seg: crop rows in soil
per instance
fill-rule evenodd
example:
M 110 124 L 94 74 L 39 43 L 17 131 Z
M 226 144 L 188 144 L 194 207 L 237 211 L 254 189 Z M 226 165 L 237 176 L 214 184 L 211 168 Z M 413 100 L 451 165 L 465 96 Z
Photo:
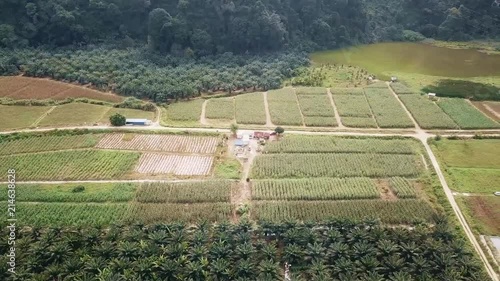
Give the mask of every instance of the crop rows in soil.
M 135 169 L 137 173 L 156 174 L 172 174 L 180 176 L 207 175 L 209 174 L 213 163 L 214 157 L 210 156 L 195 156 L 173 155 L 150 153 L 145 153 L 140 158 L 139 163 Z

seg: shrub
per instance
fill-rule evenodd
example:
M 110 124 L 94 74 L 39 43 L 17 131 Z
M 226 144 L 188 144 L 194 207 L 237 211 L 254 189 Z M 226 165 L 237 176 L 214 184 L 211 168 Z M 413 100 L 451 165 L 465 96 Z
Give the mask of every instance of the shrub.
M 410 30 L 404 30 L 403 33 L 403 40 L 413 42 L 425 40 L 426 38 L 425 36 L 418 32 L 417 32 Z
M 75 187 L 72 189 L 73 194 L 74 193 L 79 193 L 85 191 L 85 187 L 81 185 L 79 185 Z
M 110 121 L 110 123 L 114 126 L 122 126 L 126 124 L 126 120 L 125 116 L 122 115 L 118 113 L 116 113 L 109 117 Z

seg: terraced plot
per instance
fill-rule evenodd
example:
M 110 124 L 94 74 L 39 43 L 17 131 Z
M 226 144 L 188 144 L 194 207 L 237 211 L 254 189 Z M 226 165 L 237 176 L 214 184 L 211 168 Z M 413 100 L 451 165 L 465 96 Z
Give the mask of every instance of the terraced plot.
M 264 101 L 264 97 L 262 93 L 251 93 L 247 94 L 239 95 L 235 97 L 235 108 L 236 122 L 239 124 L 247 124 L 266 125 L 266 115 Z
M 294 125 L 299 126 L 303 125 L 302 117 L 297 101 L 297 96 L 292 88 L 282 88 L 284 89 L 269 91 L 267 95 L 271 119 L 273 124 L 278 125 Z
M 458 129 L 458 125 L 437 105 L 432 101 L 420 95 L 416 94 L 407 94 L 401 95 L 399 97 L 406 107 L 411 113 L 415 119 L 419 126 L 425 129 Z
M 144 174 L 171 174 L 179 176 L 209 175 L 214 159 L 212 156 L 195 156 L 173 155 L 160 154 L 148 153 L 144 153 L 141 157 L 135 171 Z
M 438 104 L 441 109 L 453 119 L 458 126 L 463 129 L 481 129 L 496 128 L 500 128 L 500 124 L 492 120 L 483 114 L 472 105 L 464 99 L 454 98 L 440 98 Z
M 235 103 L 234 98 L 216 98 L 210 99 L 207 103 L 206 108 L 206 112 L 205 117 L 209 119 L 213 119 L 232 120 L 235 118 Z
M 99 142 L 96 146 L 97 148 L 112 149 L 122 149 L 129 150 L 150 151 L 173 152 L 193 153 L 214 154 L 217 148 L 218 140 L 216 137 L 189 136 L 173 135 L 148 135 L 134 134 L 130 136 L 123 134 L 106 134 Z
M 365 88 L 365 94 L 375 118 L 377 123 L 380 128 L 407 128 L 414 127 L 414 124 L 405 111 L 401 106 L 399 102 L 393 95 L 387 87 L 380 88 Z

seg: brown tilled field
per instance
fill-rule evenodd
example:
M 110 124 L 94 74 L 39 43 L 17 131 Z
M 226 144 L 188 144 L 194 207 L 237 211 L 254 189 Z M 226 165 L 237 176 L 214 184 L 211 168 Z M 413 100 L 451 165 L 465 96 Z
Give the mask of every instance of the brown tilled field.
M 209 175 L 214 160 L 214 156 L 201 156 L 193 155 L 195 156 L 174 155 L 151 153 L 144 153 L 140 158 L 139 163 L 136 168 L 136 172 L 144 174 L 171 174 L 179 176 L 198 176 Z
M 106 134 L 101 140 L 96 147 L 100 148 L 151 151 L 174 152 L 211 154 L 215 153 L 217 146 L 217 137 L 189 136 L 167 135 L 135 135 L 130 139 L 125 139 L 123 134 Z
M 493 196 L 471 196 L 469 197 L 464 197 L 462 198 L 465 203 L 468 210 L 474 218 L 482 234 L 489 235 L 500 235 L 500 198 Z
M 67 98 L 86 98 L 111 102 L 117 103 L 122 101 L 124 98 L 120 96 L 108 93 L 105 93 L 75 85 L 46 79 L 32 78 L 26 77 L 15 76 L 11 77 L 0 77 L 0 97 L 8 97 L 14 99 L 48 99 L 63 100 Z
M 477 102 L 473 102 L 474 106 L 491 118 L 497 121 L 500 121 L 500 102 L 486 101 L 481 102 L 479 101 L 475 101 Z

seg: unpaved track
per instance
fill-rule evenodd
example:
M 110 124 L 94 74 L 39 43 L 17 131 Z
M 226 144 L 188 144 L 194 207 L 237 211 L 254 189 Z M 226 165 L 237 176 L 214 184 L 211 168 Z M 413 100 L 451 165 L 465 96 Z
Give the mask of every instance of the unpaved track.
M 272 122 L 270 114 L 268 101 L 267 96 L 268 93 L 267 92 L 263 92 L 264 103 L 266 116 L 266 127 L 272 127 L 274 126 Z
M 334 101 L 333 98 L 330 88 L 328 88 L 327 91 L 328 96 L 330 100 L 330 102 L 334 110 L 335 117 L 338 125 L 339 130 L 340 129 L 345 129 L 346 127 L 342 124 L 340 116 L 338 110 Z
M 208 98 L 207 101 L 206 99 L 202 105 L 202 110 L 200 118 L 200 121 L 201 125 L 207 125 L 208 123 L 206 119 L 206 107 L 208 102 Z

